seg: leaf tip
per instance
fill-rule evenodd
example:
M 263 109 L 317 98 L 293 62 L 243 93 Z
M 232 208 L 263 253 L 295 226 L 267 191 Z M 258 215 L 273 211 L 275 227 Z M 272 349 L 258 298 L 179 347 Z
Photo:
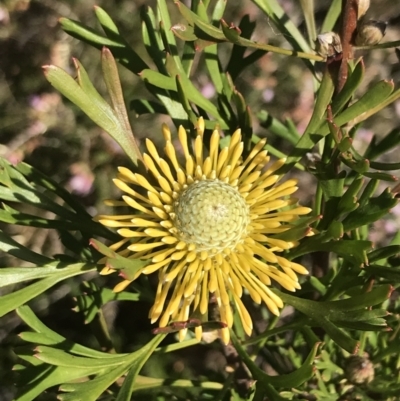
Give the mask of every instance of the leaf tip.
M 92 238 L 92 239 L 89 240 L 89 246 L 92 246 L 95 250 L 99 250 L 99 248 L 96 240 Z
M 41 66 L 41 67 L 45 75 L 47 75 L 48 74 L 50 69 L 53 69 L 51 68 L 55 66 L 52 65 L 45 65 Z

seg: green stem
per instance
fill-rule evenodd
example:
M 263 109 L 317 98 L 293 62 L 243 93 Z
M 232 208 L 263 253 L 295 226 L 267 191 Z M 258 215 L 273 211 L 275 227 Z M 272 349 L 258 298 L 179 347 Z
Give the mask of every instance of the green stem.
M 366 346 L 366 342 L 368 337 L 368 332 L 364 332 L 366 331 L 362 332 L 361 332 L 359 344 L 358 354 L 359 356 L 363 356 L 365 347 Z
M 242 342 L 243 345 L 246 346 L 256 344 L 260 342 L 260 341 L 264 341 L 269 337 L 291 330 L 293 330 L 298 329 L 304 326 L 309 320 L 306 316 L 304 316 L 297 318 L 296 321 L 289 323 L 289 324 L 268 330 L 261 334 L 255 337 Z
M 99 310 L 91 325 L 92 331 L 99 343 L 101 348 L 106 352 L 114 354 L 116 353 L 106 322 L 104 316 L 102 309 Z

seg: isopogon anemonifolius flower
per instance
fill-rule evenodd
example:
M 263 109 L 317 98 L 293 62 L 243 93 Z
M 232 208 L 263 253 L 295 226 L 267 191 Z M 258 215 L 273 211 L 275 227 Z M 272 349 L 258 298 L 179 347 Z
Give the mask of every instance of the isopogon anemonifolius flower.
M 207 316 L 210 298 L 216 299 L 221 320 L 227 327 L 221 329 L 221 337 L 226 344 L 229 340 L 229 329 L 233 324 L 233 307 L 237 310 L 246 333 L 251 336 L 253 324 L 249 313 L 241 300 L 244 289 L 256 304 L 264 303 L 273 314 L 277 315 L 284 302 L 269 288 L 273 280 L 289 291 L 300 289 L 297 274 L 308 274 L 306 267 L 280 256 L 282 252 L 296 246 L 298 242 L 279 239 L 280 234 L 292 229 L 300 216 L 310 213 L 311 209 L 297 205 L 297 199 L 291 196 L 297 189 L 297 181 L 292 178 L 280 183 L 281 176 L 274 173 L 285 163 L 284 158 L 269 165 L 270 158 L 264 148 L 266 140 L 259 141 L 245 158 L 242 157 L 244 147 L 239 129 L 235 131 L 228 146 L 220 149 L 220 134 L 216 129 L 212 134 L 207 152 L 203 142 L 204 121 L 199 118 L 196 138 L 192 148 L 184 128 L 180 127 L 178 135 L 183 152 L 184 160 L 180 162 L 167 125 L 162 129 L 165 142 L 164 155 L 160 155 L 151 140 L 146 140 L 147 153 L 143 154 L 144 162 L 148 170 L 148 176 L 135 173 L 124 167 L 120 167 L 118 177 L 114 180 L 115 184 L 124 194 L 121 201 L 108 201 L 113 206 L 127 206 L 133 210 L 131 214 L 98 216 L 97 220 L 106 226 L 117 228 L 122 241 L 110 246 L 111 250 L 129 259 L 147 260 L 148 264 L 138 270 L 133 277 L 127 277 L 115 287 L 114 291 L 122 291 L 141 274 L 158 273 L 158 285 L 154 303 L 149 314 L 152 323 L 158 321 L 161 328 L 175 321 L 186 321 L 194 314 Z M 180 338 L 185 338 L 187 327 L 180 330 Z M 101 273 L 106 274 L 116 270 L 105 267 Z M 196 328 L 196 335 L 201 337 L 201 326 Z

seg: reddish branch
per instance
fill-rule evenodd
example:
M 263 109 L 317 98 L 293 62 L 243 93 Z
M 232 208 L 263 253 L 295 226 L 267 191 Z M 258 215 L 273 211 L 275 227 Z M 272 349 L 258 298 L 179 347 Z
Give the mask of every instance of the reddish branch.
M 341 91 L 347 79 L 348 71 L 347 63 L 353 56 L 352 42 L 353 40 L 357 25 L 358 5 L 358 0 L 342 0 L 342 24 L 340 34 L 343 52 L 343 55 L 339 69 L 337 81 L 336 91 L 339 92 Z

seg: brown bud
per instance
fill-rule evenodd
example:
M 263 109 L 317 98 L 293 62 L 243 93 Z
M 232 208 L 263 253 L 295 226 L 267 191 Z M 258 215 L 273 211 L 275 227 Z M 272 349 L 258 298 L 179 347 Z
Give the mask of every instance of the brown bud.
M 358 46 L 374 45 L 380 42 L 384 36 L 386 31 L 387 23 L 385 22 L 373 20 L 366 21 L 361 21 L 357 27 L 357 35 L 354 43 Z
M 357 18 L 358 20 L 363 16 L 365 15 L 370 6 L 370 0 L 358 0 L 358 9 Z
M 338 54 L 342 53 L 342 47 L 340 38 L 338 34 L 334 32 L 328 32 L 318 35 L 317 38 L 316 45 L 316 49 L 317 53 L 324 57 L 332 57 Z
M 370 383 L 374 378 L 374 367 L 371 361 L 367 357 L 355 356 L 351 356 L 346 360 L 346 364 L 344 369 L 347 380 L 351 383 L 357 385 Z

